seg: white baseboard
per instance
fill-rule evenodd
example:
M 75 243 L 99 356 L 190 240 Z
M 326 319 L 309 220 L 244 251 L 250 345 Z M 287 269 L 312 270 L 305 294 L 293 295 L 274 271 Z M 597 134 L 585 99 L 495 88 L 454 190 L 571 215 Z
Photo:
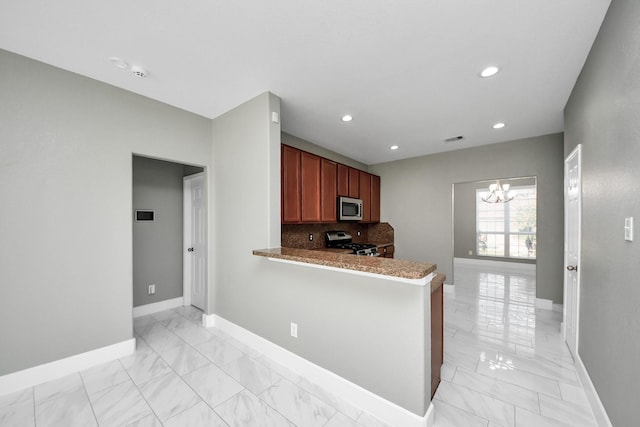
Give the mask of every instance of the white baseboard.
M 455 285 L 453 284 L 449 284 L 445 283 L 443 284 L 444 288 L 443 289 L 445 293 L 455 292 Z
M 555 304 L 554 302 L 552 309 L 552 311 L 560 313 L 563 313 L 563 304 Z
M 577 373 L 591 407 L 598 426 L 603 427 L 613 427 L 613 426 L 595 388 L 585 367 L 578 353 L 575 357 L 575 365 Z
M 536 264 L 504 261 L 498 261 L 490 259 L 454 258 L 454 266 L 479 266 L 483 267 L 496 268 L 519 271 L 536 274 Z
M 136 342 L 135 337 L 131 339 L 76 355 L 12 373 L 0 377 L 0 395 L 6 394 L 17 391 L 72 374 L 134 353 L 136 346 Z
M 175 298 L 158 302 L 135 307 L 133 307 L 133 318 L 144 316 L 166 310 L 183 306 L 184 301 L 183 297 Z
M 553 308 L 553 301 L 548 299 L 536 298 L 535 301 L 535 308 L 539 309 L 552 310 Z
M 203 324 L 207 327 L 216 327 L 238 340 L 262 353 L 267 357 L 301 375 L 328 391 L 338 396 L 387 423 L 394 426 L 413 427 L 433 427 L 434 415 L 434 410 L 432 402 L 424 416 L 417 415 L 347 380 L 340 376 L 317 365 L 229 321 L 217 315 L 203 315 Z

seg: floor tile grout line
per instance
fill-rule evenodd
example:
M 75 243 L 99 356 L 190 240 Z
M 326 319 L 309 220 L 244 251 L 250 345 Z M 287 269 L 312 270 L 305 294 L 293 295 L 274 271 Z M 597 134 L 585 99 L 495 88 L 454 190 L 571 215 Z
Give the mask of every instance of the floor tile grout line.
M 83 378 L 80 372 L 77 374 L 79 374 L 83 389 L 89 405 L 91 409 L 93 415 L 96 422 L 96 426 L 99 426 L 99 424 L 95 410 L 87 389 Z
M 32 391 L 33 407 L 34 425 L 34 427 L 37 427 L 37 414 L 35 404 L 36 406 L 35 397 L 35 386 L 31 387 Z
M 164 424 L 153 408 L 148 401 L 142 392 L 140 388 L 133 379 L 126 368 L 125 369 L 124 365 L 120 359 L 118 359 L 119 362 L 132 383 L 137 390 L 141 398 L 144 400 L 151 412 L 162 425 Z M 144 418 L 145 417 L 143 417 L 139 419 L 132 422 L 136 422 Z M 150 379 L 147 383 L 151 381 Z M 128 423 L 131 424 L 133 423 Z

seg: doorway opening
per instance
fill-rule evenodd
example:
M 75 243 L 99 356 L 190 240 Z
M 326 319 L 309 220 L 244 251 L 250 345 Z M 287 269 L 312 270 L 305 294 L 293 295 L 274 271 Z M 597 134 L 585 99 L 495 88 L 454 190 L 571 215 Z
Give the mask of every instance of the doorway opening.
M 452 238 L 454 274 L 456 264 L 493 266 L 499 268 L 521 269 L 535 274 L 537 251 L 537 180 L 535 176 L 530 177 L 498 178 L 467 182 L 454 183 L 452 190 L 453 215 Z M 504 189 L 506 202 L 491 203 L 491 189 L 495 189 L 498 181 Z
M 205 171 L 203 167 L 134 155 L 132 159 L 133 180 L 132 185 L 133 228 L 132 232 L 133 250 L 133 314 L 134 318 L 173 308 L 195 304 L 201 310 L 206 310 L 206 186 Z M 197 182 L 198 202 L 198 241 L 196 246 L 192 241 L 193 236 L 191 216 L 192 205 L 191 194 L 185 194 L 185 189 L 190 193 L 193 187 L 186 182 Z M 197 249 L 199 275 L 195 275 L 199 285 L 193 286 L 192 282 L 186 283 L 185 279 L 193 280 L 194 274 L 185 275 L 185 269 L 191 270 L 191 258 Z M 189 221 L 185 221 L 185 212 L 189 212 Z M 189 210 L 185 205 L 189 199 Z

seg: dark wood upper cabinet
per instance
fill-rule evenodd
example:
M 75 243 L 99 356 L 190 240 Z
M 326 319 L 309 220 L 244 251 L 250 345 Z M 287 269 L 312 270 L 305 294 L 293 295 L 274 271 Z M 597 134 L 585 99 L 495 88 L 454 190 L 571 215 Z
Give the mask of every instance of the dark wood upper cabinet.
M 371 222 L 371 176 L 368 172 L 359 171 L 359 180 L 360 198 L 363 203 L 363 207 L 362 222 Z
M 302 222 L 321 222 L 321 217 L 320 177 L 321 161 L 321 157 L 305 152 L 301 152 L 301 213 L 301 218 Z
M 321 185 L 320 189 L 321 201 L 321 222 L 337 223 L 337 163 L 323 158 L 321 160 Z
M 349 170 L 349 186 L 348 197 L 359 198 L 360 194 L 360 181 L 359 177 L 360 171 L 357 169 L 352 168 L 348 168 Z
M 281 154 L 282 158 L 281 164 L 282 198 L 281 218 L 283 223 L 299 223 L 301 220 L 301 152 L 294 148 L 282 144 Z
M 370 217 L 371 222 L 380 222 L 380 177 L 376 175 L 371 175 L 371 219 Z
M 380 222 L 380 177 L 283 144 L 281 148 L 281 222 L 287 224 L 314 223 L 337 223 L 337 196 L 359 198 L 363 200 L 363 217 L 362 222 Z
M 349 167 L 338 163 L 337 168 L 337 196 L 342 196 L 349 197 Z

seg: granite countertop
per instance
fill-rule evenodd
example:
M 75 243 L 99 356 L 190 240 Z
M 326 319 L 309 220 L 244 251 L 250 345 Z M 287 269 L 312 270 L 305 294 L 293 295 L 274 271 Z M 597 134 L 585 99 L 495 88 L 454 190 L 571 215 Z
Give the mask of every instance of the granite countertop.
M 311 250 L 288 248 L 274 248 L 270 249 L 260 249 L 252 251 L 254 255 L 272 258 L 338 268 L 407 279 L 421 279 L 435 271 L 437 265 L 433 264 L 378 257 L 360 256 L 333 251 Z

